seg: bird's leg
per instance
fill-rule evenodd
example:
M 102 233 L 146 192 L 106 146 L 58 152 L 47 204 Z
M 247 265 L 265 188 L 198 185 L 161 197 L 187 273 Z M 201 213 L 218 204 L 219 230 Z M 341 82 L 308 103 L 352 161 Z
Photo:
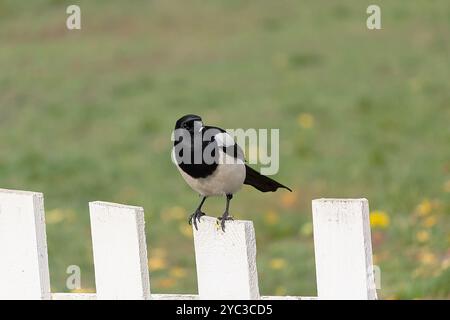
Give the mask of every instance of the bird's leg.
M 225 211 L 221 217 L 217 217 L 219 218 L 217 219 L 221 221 L 220 224 L 223 231 L 225 232 L 225 222 L 228 220 L 233 220 L 232 216 L 230 216 L 229 212 L 229 208 L 230 202 L 233 197 L 233 195 L 231 194 L 227 194 L 226 197 L 226 207 Z
M 190 216 L 189 221 L 188 221 L 191 226 L 192 222 L 197 231 L 198 230 L 197 223 L 197 221 L 200 222 L 200 218 L 206 214 L 202 212 L 201 209 L 207 197 L 205 196 L 204 196 L 200 204 L 194 213 Z

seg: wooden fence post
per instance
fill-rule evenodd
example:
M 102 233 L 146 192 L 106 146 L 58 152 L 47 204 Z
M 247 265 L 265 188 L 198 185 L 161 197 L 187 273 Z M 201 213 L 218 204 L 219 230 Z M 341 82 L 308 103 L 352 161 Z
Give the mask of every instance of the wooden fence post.
M 92 239 L 93 245 L 95 277 L 97 295 L 97 299 L 150 299 L 150 289 L 145 231 L 144 212 L 143 208 L 102 202 L 92 202 L 89 204 L 90 210 Z
M 43 195 L 39 193 L 9 190 L 0 189 L 0 299 L 50 299 L 50 286 L 47 251 Z
M 200 299 L 260 299 L 257 272 L 256 263 L 256 245 L 254 228 L 252 221 L 228 221 L 226 224 L 226 232 L 223 232 L 217 224 L 215 218 L 203 216 L 198 226 L 199 230 L 194 230 L 194 240 L 197 269 L 198 287 Z
M 312 201 L 313 214 L 314 238 L 318 299 L 377 299 L 372 263 L 372 253 L 368 201 L 364 199 L 321 199 Z

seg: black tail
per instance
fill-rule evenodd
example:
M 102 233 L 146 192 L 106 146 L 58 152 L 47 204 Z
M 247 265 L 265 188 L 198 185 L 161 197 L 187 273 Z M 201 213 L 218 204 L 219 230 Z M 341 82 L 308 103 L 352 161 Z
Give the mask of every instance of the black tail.
M 269 191 L 273 192 L 277 190 L 279 188 L 284 188 L 292 192 L 293 191 L 289 188 L 271 179 L 266 176 L 262 175 L 258 172 L 250 167 L 246 165 L 246 177 L 244 183 L 245 184 L 250 185 L 263 192 L 269 192 Z

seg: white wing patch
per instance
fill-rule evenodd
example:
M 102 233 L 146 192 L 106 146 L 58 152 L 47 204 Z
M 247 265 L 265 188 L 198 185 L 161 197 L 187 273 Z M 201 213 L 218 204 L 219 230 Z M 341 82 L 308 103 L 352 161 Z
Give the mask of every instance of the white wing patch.
M 231 147 L 227 152 L 230 157 L 229 156 L 224 160 L 232 160 L 231 164 L 232 163 L 234 163 L 238 160 L 242 160 L 240 161 L 245 162 L 245 156 L 243 151 L 240 147 L 240 146 L 236 144 L 232 136 L 225 132 L 220 132 L 214 136 L 216 142 L 218 146 L 219 147 L 223 147 L 227 148 Z M 230 162 L 219 162 L 222 163 L 228 163 Z M 234 146 L 237 146 L 235 151 Z M 222 161 L 225 159 L 221 159 L 221 161 Z M 234 152 L 236 151 L 236 155 Z
M 221 147 L 226 147 L 233 146 L 235 143 L 234 139 L 228 133 L 224 132 L 220 132 L 214 136 L 215 141 L 216 141 L 218 146 Z

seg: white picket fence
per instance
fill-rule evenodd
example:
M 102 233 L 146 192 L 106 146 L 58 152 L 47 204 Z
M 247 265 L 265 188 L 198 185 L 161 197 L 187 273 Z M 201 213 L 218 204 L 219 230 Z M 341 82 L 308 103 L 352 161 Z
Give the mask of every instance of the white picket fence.
M 229 221 L 225 233 L 218 229 L 215 218 L 203 217 L 198 231 L 194 230 L 194 241 L 198 283 L 198 294 L 175 295 L 151 293 L 145 233 L 144 210 L 138 207 L 102 202 L 89 203 L 94 260 L 96 294 L 62 293 L 51 293 L 49 275 L 43 193 L 0 189 L 0 299 L 210 299 L 376 299 L 377 295 L 372 265 L 372 255 L 368 201 L 364 199 L 321 199 L 313 201 L 313 223 L 318 297 L 260 296 L 256 263 L 256 245 L 254 228 L 252 221 Z M 293 281 L 314 281 L 311 279 L 293 279 Z

